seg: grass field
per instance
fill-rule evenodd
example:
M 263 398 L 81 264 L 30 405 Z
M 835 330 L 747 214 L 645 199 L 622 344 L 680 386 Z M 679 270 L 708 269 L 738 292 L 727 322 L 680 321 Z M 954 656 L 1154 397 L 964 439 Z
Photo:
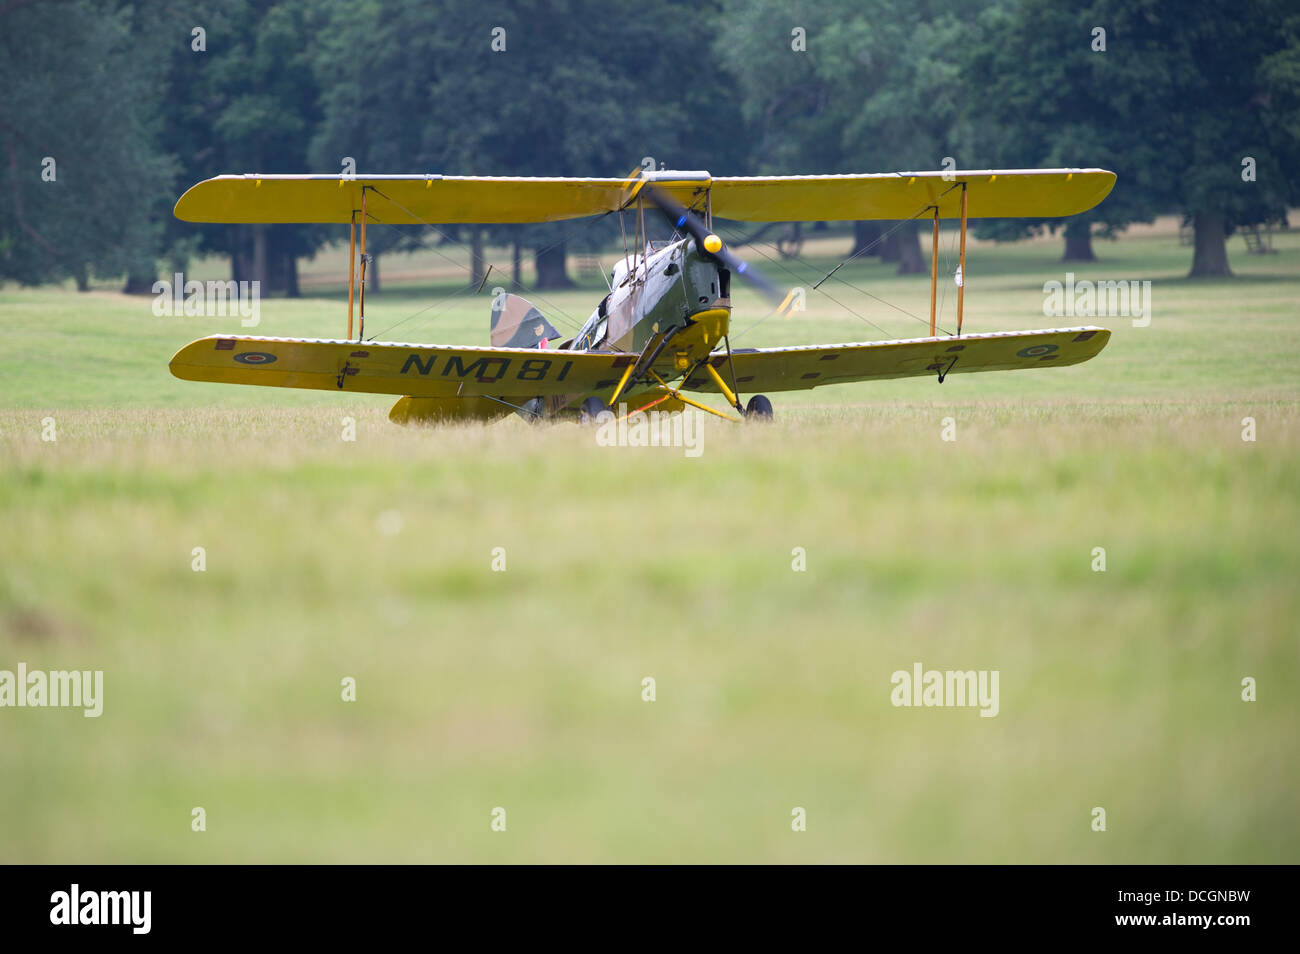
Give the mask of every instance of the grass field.
M 1066 369 L 842 386 L 776 397 L 771 428 L 704 421 L 702 456 L 688 460 L 679 448 L 605 448 L 572 423 L 407 430 L 387 423 L 388 398 L 184 383 L 167 374 L 168 357 L 192 337 L 240 330 L 237 320 L 154 318 L 148 300 L 98 291 L 0 289 L 0 567 L 0 668 L 104 670 L 104 714 L 95 720 L 71 709 L 0 709 L 0 862 L 466 861 L 1011 862 L 1300 862 L 1300 623 L 1300 235 L 1281 236 L 1275 256 L 1247 256 L 1234 239 L 1232 281 L 1187 281 L 1190 250 L 1159 227 L 1098 246 L 1099 262 L 1072 269 L 1080 279 L 1151 279 L 1153 320 L 1044 318 L 1043 282 L 1065 279 L 1058 240 L 972 248 L 968 264 L 967 331 L 1099 323 L 1115 334 L 1098 359 Z M 923 335 L 929 284 L 856 261 L 823 288 L 861 317 L 814 293 L 805 314 L 766 320 L 735 343 L 753 346 Z M 461 287 L 457 250 L 384 261 L 385 290 L 370 303 L 367 328 L 397 340 L 486 343 L 489 290 L 429 305 Z M 891 673 L 923 667 L 1000 672 L 1000 713 L 891 705 Z M 258 334 L 336 336 L 345 322 L 335 252 L 307 266 L 303 282 L 320 298 L 264 301 Z M 844 241 L 813 243 L 807 265 L 759 261 L 780 284 L 810 283 L 834 265 Z M 563 331 L 584 319 L 601 293 L 597 277 L 584 288 L 534 299 Z M 762 316 L 756 299 L 739 294 L 734 328 Z M 1258 679 L 1258 702 L 1242 701 L 1243 678 Z M 343 678 L 356 679 L 357 702 L 341 701 Z M 191 831 L 193 807 L 206 809 L 206 832 Z M 806 809 L 807 831 L 791 831 L 793 808 Z M 491 830 L 493 808 L 507 810 L 506 832 Z M 341 440 L 343 417 L 356 419 L 356 441 Z M 1106 809 L 1106 832 L 1092 831 L 1094 807 Z M 656 679 L 656 701 L 642 701 L 643 678 Z M 205 548 L 206 571 L 192 570 L 193 548 Z M 42 441 L 43 419 L 53 418 L 58 440 Z

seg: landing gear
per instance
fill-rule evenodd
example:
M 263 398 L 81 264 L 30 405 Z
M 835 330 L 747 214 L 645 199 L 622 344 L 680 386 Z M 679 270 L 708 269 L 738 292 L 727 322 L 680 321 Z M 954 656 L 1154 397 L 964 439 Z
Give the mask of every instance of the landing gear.
M 518 414 L 531 424 L 535 425 L 541 423 L 545 418 L 545 403 L 543 398 L 537 397 L 524 402 L 518 409 Z
M 591 396 L 584 399 L 580 406 L 580 422 L 584 424 L 594 424 L 600 414 L 608 410 L 607 406 L 600 398 Z
M 754 420 L 768 422 L 772 421 L 774 412 L 771 402 L 766 396 L 759 394 L 751 397 L 745 406 L 745 416 L 747 420 Z

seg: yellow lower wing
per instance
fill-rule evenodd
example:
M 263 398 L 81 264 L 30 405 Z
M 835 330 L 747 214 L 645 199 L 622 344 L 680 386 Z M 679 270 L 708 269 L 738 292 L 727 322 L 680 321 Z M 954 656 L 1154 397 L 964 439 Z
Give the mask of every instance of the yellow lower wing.
M 829 384 L 929 375 L 944 376 L 951 373 L 1057 367 L 1080 363 L 1097 355 L 1109 341 L 1110 331 L 1094 327 L 981 334 L 888 341 L 732 351 L 737 387 L 748 393 L 809 389 Z M 682 386 L 689 391 L 712 392 L 719 390 L 712 378 L 702 370 L 692 374 Z M 731 384 L 726 353 L 715 353 L 710 360 L 726 382 Z
M 523 397 L 589 393 L 613 387 L 636 355 L 536 349 L 470 347 L 236 336 L 210 336 L 185 345 L 170 361 L 170 371 L 178 378 L 197 381 L 431 397 Z

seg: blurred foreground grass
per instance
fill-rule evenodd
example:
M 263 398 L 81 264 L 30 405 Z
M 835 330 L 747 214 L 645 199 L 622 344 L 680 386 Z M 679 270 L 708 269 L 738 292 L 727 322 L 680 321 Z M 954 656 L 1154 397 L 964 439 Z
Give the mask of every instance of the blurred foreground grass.
M 573 425 L 400 432 L 374 411 L 358 411 L 358 441 L 342 443 L 333 412 L 66 412 L 58 444 L 42 444 L 4 414 L 2 658 L 34 667 L 105 670 L 105 715 L 95 720 L 67 710 L 6 710 L 0 740 L 4 860 L 387 860 L 1294 861 L 1297 855 L 1297 540 L 1299 467 L 1294 406 L 1255 407 L 1265 439 L 1242 443 L 1238 411 L 1119 405 L 1043 409 L 995 405 L 961 411 L 957 442 L 942 443 L 933 410 L 904 406 L 809 414 L 765 429 L 704 425 L 704 455 L 691 461 L 675 448 L 606 449 Z M 928 668 L 1001 670 L 1001 713 L 891 707 L 889 675 L 919 660 Z M 1260 680 L 1260 702 L 1239 701 L 1242 677 Z M 489 832 L 489 811 L 507 808 L 508 833 Z M 790 833 L 792 807 L 808 809 L 808 833 Z M 208 810 L 208 832 L 189 832 L 192 806 Z M 1088 830 L 1095 805 L 1110 814 L 1105 836 Z M 342 677 L 358 679 L 358 703 L 340 702 Z M 657 679 L 657 702 L 640 701 L 643 677 Z M 206 548 L 207 572 L 191 571 L 193 547 Z M 807 571 L 792 572 L 793 547 L 806 549 Z M 1107 572 L 1091 571 L 1096 546 L 1106 547 Z M 506 572 L 491 571 L 494 547 L 505 548 Z

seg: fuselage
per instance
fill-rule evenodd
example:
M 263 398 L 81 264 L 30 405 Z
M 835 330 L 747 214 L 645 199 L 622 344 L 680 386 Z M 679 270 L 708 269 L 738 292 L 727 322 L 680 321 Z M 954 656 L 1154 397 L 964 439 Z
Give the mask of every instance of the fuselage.
M 730 308 L 729 290 L 730 274 L 711 257 L 697 248 L 694 239 L 687 237 L 635 259 L 622 259 L 615 265 L 611 277 L 611 291 L 600 303 L 577 335 L 566 346 L 575 350 L 595 350 L 640 353 L 654 336 L 690 324 L 693 316 L 702 312 Z

